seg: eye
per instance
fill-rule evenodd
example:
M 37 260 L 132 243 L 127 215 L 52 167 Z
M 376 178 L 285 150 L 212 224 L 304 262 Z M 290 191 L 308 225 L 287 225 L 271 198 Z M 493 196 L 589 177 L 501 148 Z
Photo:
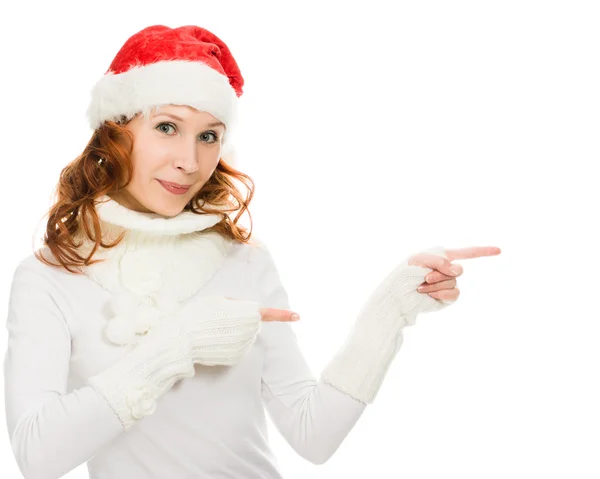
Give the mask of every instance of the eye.
M 204 142 L 211 143 L 217 142 L 219 138 L 216 133 L 212 131 L 207 131 L 209 132 L 205 132 L 200 135 L 199 136 L 200 140 Z
M 174 132 L 176 130 L 175 126 L 173 124 L 169 123 L 160 123 L 160 124 L 156 126 L 156 129 L 168 135 L 170 134 L 171 128 Z

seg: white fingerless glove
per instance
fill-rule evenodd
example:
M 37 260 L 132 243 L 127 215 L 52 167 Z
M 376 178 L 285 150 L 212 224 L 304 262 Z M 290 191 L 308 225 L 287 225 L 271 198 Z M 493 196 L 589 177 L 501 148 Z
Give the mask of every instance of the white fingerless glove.
M 258 302 L 232 300 L 222 297 L 208 297 L 194 300 L 172 316 L 163 320 L 154 326 L 133 350 L 98 375 L 89 378 L 88 383 L 104 397 L 121 421 L 127 431 L 138 419 L 155 411 L 157 399 L 163 395 L 180 379 L 195 375 L 194 364 L 231 366 L 237 363 L 253 345 L 260 330 L 261 322 L 260 306 Z
M 350 395 L 362 402 L 368 404 L 373 402 L 390 365 L 403 341 L 402 330 L 405 326 L 414 324 L 418 314 L 439 310 L 451 304 L 417 291 L 417 287 L 425 281 L 425 277 L 432 269 L 415 265 L 408 265 L 408 257 L 390 273 L 373 292 L 359 313 L 356 321 L 344 344 L 322 373 L 323 380 L 337 389 Z M 445 257 L 444 247 L 434 247 L 422 252 Z

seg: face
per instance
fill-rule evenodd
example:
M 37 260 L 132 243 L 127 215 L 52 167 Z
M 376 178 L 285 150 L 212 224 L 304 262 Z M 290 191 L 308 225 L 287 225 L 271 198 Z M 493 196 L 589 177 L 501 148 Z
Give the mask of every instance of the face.
M 131 160 L 133 164 L 133 175 L 130 183 L 124 188 L 110 195 L 114 200 L 132 210 L 143 212 L 153 212 L 166 217 L 171 217 L 180 213 L 211 176 L 219 162 L 221 150 L 221 140 L 225 131 L 225 126 L 211 114 L 185 106 L 168 105 L 156 109 L 146 116 L 139 114 L 127 124 L 127 128 L 133 133 L 133 148 Z

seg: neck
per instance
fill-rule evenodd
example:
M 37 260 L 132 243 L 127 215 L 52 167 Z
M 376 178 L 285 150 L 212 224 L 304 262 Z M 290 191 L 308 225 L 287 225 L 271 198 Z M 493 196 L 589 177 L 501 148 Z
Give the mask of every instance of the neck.
M 124 189 L 123 189 L 118 192 L 112 193 L 108 196 L 114 201 L 128 209 L 134 211 L 144 213 L 152 213 L 152 211 L 147 208 L 138 201 L 134 196 L 129 193 Z

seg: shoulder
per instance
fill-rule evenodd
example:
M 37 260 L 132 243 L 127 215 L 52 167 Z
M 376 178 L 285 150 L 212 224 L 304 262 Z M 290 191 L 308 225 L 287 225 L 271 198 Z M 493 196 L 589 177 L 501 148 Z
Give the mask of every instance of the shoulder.
M 231 252 L 232 256 L 259 269 L 269 266 L 273 261 L 270 249 L 264 239 L 252 235 L 248 243 L 235 242 Z
M 52 266 L 41 261 L 36 255 L 32 253 L 19 261 L 16 266 L 13 272 L 13 282 L 18 281 L 26 281 L 32 286 L 40 287 L 45 285 L 49 286 L 54 285 L 62 278 L 73 274 L 59 266 Z M 51 262 L 57 262 L 48 248 L 44 247 L 37 251 L 44 258 Z
M 13 331 L 24 331 L 29 335 L 34 327 L 37 335 L 48 333 L 48 339 L 56 331 L 53 327 L 57 326 L 66 333 L 64 337 L 70 337 L 69 304 L 64 286 L 61 282 L 61 278 L 67 274 L 71 274 L 59 267 L 54 267 L 43 262 L 32 253 L 19 261 L 14 270 L 10 287 L 9 304 L 9 312 L 6 325 Z M 46 259 L 50 259 L 48 255 L 41 254 Z
M 48 269 L 52 267 L 45 264 L 37 258 L 34 254 L 30 254 L 19 261 L 16 266 L 14 270 L 13 277 L 18 277 L 24 275 L 31 275 L 38 276 L 41 278 L 46 276 L 50 273 Z M 44 257 L 48 258 L 48 255 L 42 250 Z

